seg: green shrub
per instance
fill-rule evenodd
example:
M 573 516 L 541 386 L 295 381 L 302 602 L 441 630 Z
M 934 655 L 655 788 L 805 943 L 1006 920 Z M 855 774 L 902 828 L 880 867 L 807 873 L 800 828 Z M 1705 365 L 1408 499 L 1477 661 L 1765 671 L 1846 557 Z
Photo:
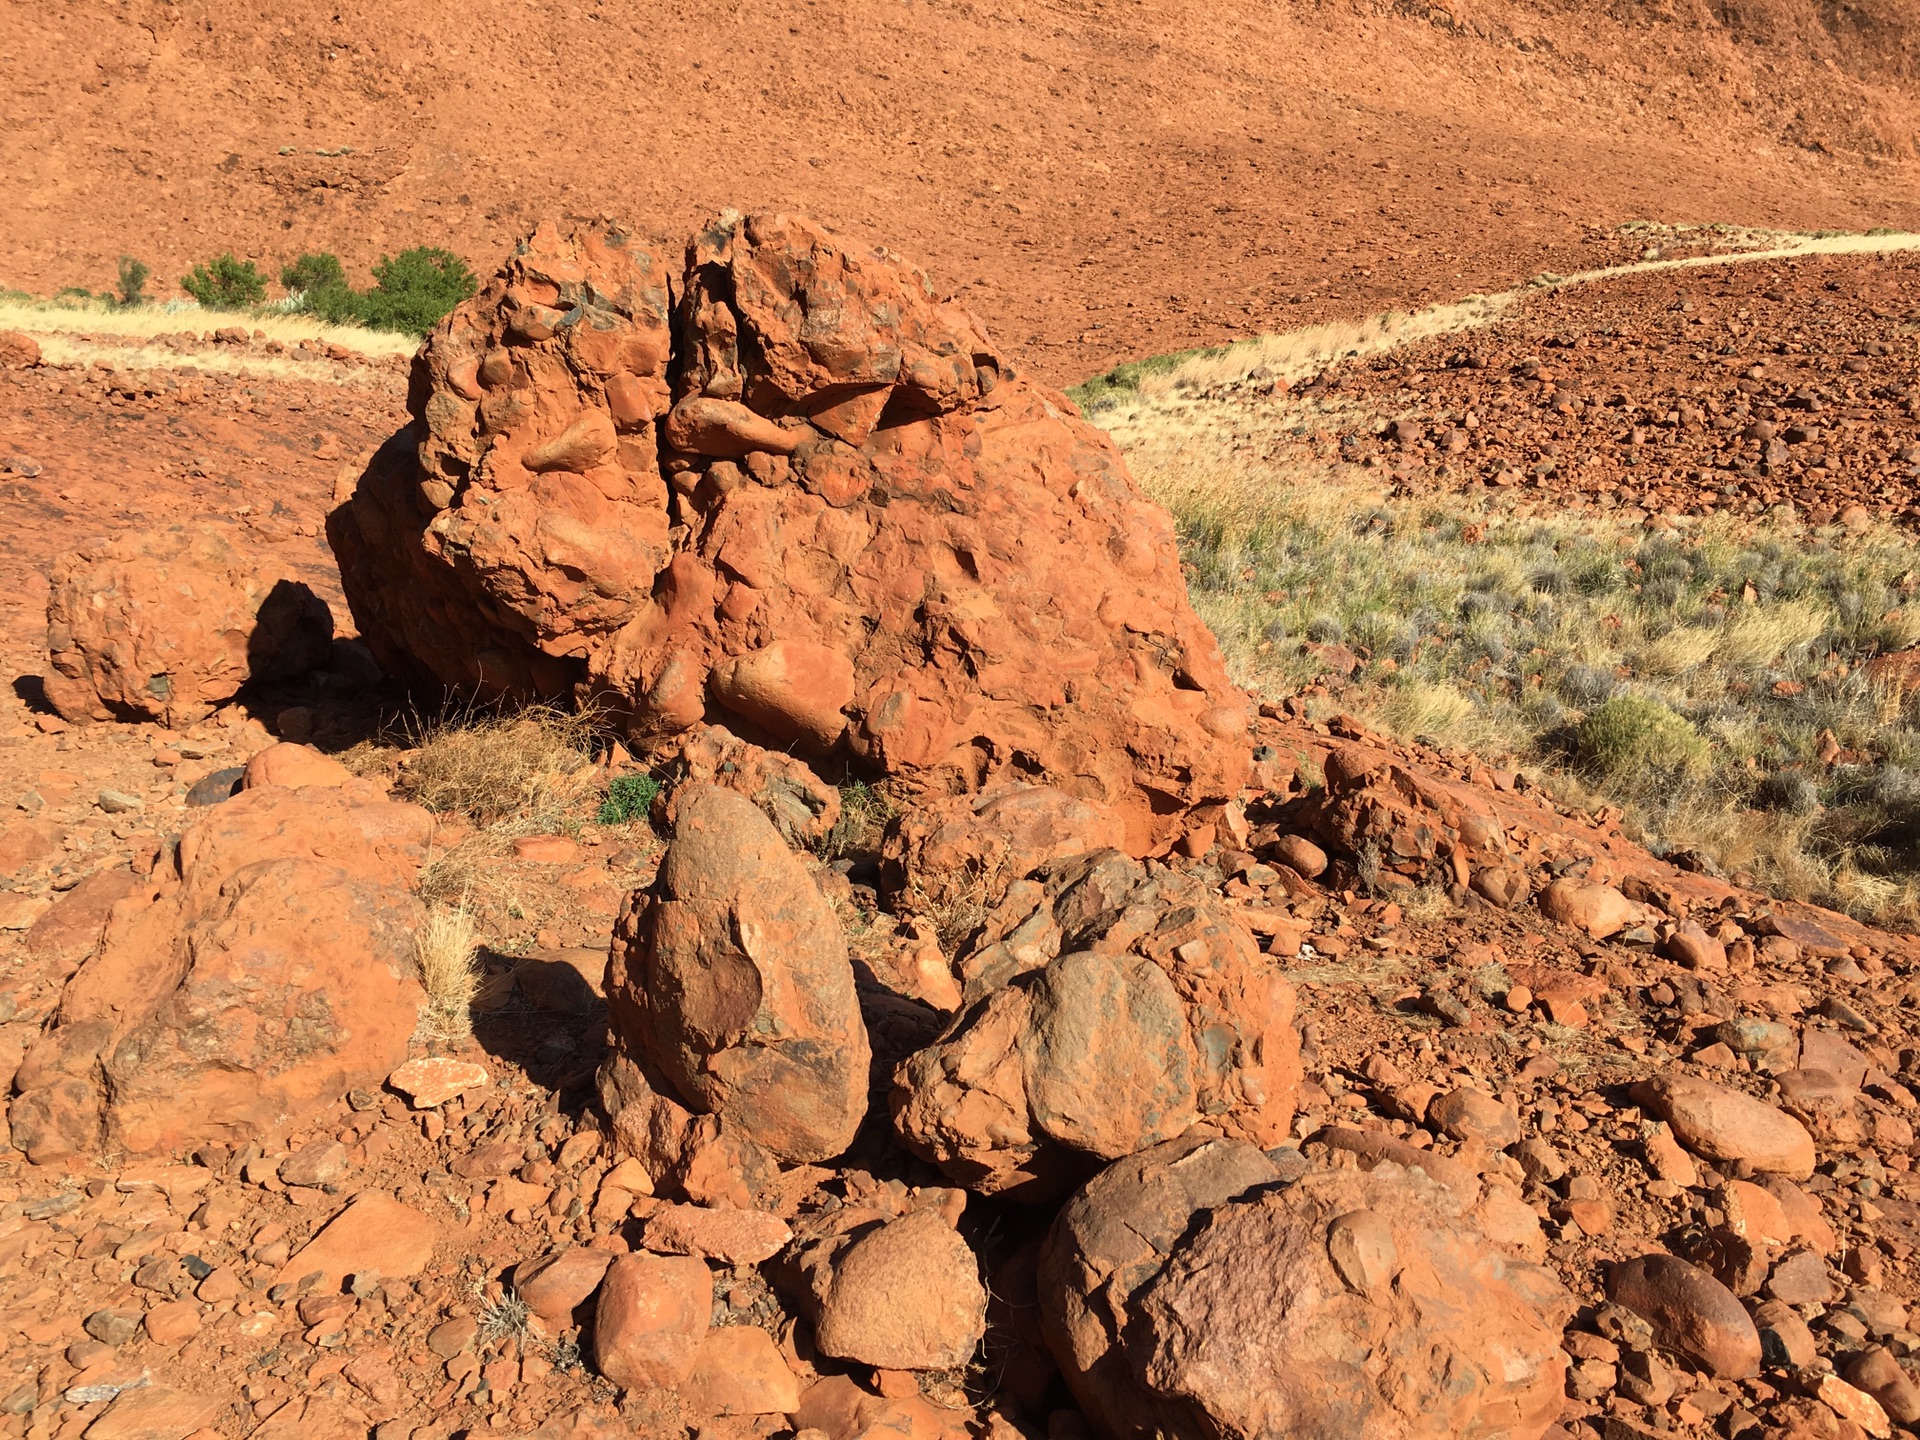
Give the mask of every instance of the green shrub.
M 214 309 L 246 309 L 263 303 L 266 297 L 266 281 L 252 261 L 240 262 L 229 252 L 197 266 L 180 281 L 182 287 L 203 306 Z
M 376 287 L 360 296 L 362 322 L 372 328 L 425 335 L 449 312 L 477 291 L 477 280 L 462 260 L 447 250 L 431 247 L 416 247 L 391 258 L 385 257 L 373 267 Z
M 653 801 L 661 789 L 660 782 L 651 775 L 637 774 L 616 777 L 609 786 L 608 792 L 596 815 L 596 823 L 609 826 L 647 819 Z
M 1610 698 L 1591 711 L 1576 730 L 1575 741 L 1580 763 L 1599 774 L 1617 780 L 1638 779 L 1637 772 L 1656 779 L 1660 773 L 1692 769 L 1706 761 L 1708 748 L 1689 721 L 1659 700 L 1629 695 Z
M 151 274 L 150 267 L 134 257 L 122 255 L 118 264 L 117 290 L 120 304 L 125 307 L 133 307 L 146 302 L 145 286 Z
M 330 252 L 304 253 L 296 260 L 282 267 L 280 274 L 281 285 L 291 294 L 310 298 L 326 291 L 348 289 L 345 273 L 339 258 Z

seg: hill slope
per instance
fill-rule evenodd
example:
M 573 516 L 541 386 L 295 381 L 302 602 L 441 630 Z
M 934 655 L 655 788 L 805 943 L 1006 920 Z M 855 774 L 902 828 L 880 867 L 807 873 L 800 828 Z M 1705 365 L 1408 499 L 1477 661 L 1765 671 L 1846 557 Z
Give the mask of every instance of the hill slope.
M 1913 226 L 1915 4 L 1863 7 L 1802 1 L 1581 5 L 1482 0 L 1305 6 L 1116 0 L 709 0 L 623 7 L 578 0 L 463 5 L 458 24 L 419 0 L 276 6 L 271 18 L 233 0 L 128 0 L 108 14 L 21 8 L 0 44 L 0 158 L 12 201 L 0 217 L 0 282 L 37 290 L 108 284 L 119 253 L 144 256 L 164 278 L 227 246 L 275 263 L 307 248 L 334 248 L 356 266 L 409 243 L 448 243 L 485 271 L 540 212 L 607 212 L 664 232 L 720 206 L 795 206 L 849 233 L 889 238 L 971 297 L 1004 338 L 1064 382 L 1131 354 L 1489 288 L 1593 259 L 1589 231 L 1639 217 L 1793 227 Z

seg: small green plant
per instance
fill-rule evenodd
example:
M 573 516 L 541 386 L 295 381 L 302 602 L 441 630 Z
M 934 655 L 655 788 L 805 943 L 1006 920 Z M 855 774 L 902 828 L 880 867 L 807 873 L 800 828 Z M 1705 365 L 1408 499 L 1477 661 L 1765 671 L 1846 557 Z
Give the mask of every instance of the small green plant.
M 1661 701 L 1639 696 L 1625 695 L 1610 698 L 1590 712 L 1576 730 L 1575 743 L 1580 762 L 1599 775 L 1619 780 L 1639 777 L 1655 780 L 1660 774 L 1692 770 L 1705 761 L 1708 747 L 1688 720 Z
M 840 789 L 841 814 L 821 843 L 820 849 L 824 859 L 833 860 L 856 854 L 873 852 L 879 849 L 887 826 L 899 812 L 891 796 L 863 781 L 855 781 Z
M 290 295 L 302 297 L 310 309 L 316 298 L 328 292 L 349 290 L 343 267 L 337 256 L 329 252 L 304 253 L 294 261 L 282 267 L 280 274 L 281 283 Z
M 645 820 L 661 787 L 660 782 L 651 775 L 637 774 L 616 777 L 609 786 L 608 792 L 595 817 L 598 824 L 609 826 Z
M 54 298 L 56 302 L 65 301 L 91 302 L 94 298 L 92 292 L 83 287 L 70 286 L 63 288 L 56 292 Z
M 228 251 L 210 261 L 195 266 L 188 275 L 181 277 L 181 285 L 200 305 L 213 309 L 246 309 L 262 304 L 266 298 L 266 281 L 252 261 L 239 261 Z
M 361 295 L 362 322 L 372 328 L 425 335 L 445 316 L 477 291 L 477 281 L 464 262 L 450 251 L 432 247 L 416 247 L 391 258 L 384 257 L 373 268 L 376 288 Z
M 151 274 L 150 267 L 135 257 L 124 255 L 119 258 L 117 276 L 117 290 L 119 302 L 123 307 L 131 308 L 146 303 L 145 287 Z

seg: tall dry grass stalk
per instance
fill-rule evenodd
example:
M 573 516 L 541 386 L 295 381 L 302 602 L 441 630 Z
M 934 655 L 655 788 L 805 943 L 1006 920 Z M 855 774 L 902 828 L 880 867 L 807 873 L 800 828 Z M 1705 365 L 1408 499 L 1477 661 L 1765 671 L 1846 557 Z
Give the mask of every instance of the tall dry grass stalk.
M 421 1029 L 429 1039 L 454 1044 L 472 1033 L 471 1008 L 480 982 L 476 920 L 465 904 L 431 905 L 415 936 L 415 957 L 418 975 L 427 999 L 421 1011 Z

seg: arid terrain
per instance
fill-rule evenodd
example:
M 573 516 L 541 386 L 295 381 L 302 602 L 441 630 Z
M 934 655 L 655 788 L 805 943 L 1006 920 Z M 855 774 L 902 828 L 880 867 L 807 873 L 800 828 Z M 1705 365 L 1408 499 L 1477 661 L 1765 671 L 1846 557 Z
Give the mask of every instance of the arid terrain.
M 1838 1440 L 1920 1434 L 1920 556 L 1920 258 L 1914 24 L 1901 8 L 949 5 L 484 8 L 449 18 L 405 5 L 275 14 L 143 0 L 97 15 L 24 14 L 0 41 L 13 204 L 0 224 L 0 978 L 0 1435 L 45 1440 L 1203 1440 Z M 480 284 L 423 342 L 270 307 L 234 313 L 104 299 L 123 255 L 154 264 L 154 302 L 195 262 L 337 253 L 352 271 L 411 245 L 449 246 Z

